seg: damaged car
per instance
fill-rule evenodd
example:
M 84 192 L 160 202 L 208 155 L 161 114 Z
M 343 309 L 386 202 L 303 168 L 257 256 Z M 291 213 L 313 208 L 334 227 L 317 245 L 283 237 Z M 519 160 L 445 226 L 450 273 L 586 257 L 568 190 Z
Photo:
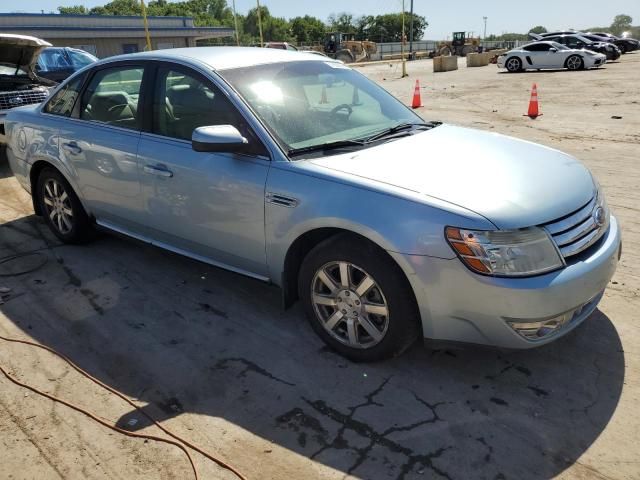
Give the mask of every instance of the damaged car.
M 31 104 L 38 104 L 48 97 L 50 87 L 55 86 L 56 82 L 40 77 L 36 74 L 35 66 L 40 52 L 51 44 L 39 38 L 28 36 L 9 34 L 0 34 L 0 143 L 5 143 L 5 134 L 4 123 L 7 112 L 14 108 Z

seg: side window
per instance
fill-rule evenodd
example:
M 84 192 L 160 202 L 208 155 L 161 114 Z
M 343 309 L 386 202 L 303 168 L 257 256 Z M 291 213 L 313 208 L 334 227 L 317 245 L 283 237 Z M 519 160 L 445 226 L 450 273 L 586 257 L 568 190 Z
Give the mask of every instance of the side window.
M 544 52 L 548 52 L 550 48 L 551 48 L 549 44 L 544 43 L 542 44 L 538 44 L 538 46 L 537 51 Z
M 80 115 L 81 119 L 97 121 L 126 128 L 139 129 L 139 123 L 140 119 L 138 105 L 144 68 L 138 67 L 116 67 L 98 71 L 92 79 L 84 93 Z
M 56 92 L 44 107 L 44 112 L 51 114 L 65 116 L 70 116 L 76 101 L 85 76 L 81 75 L 65 84 L 58 92 Z
M 264 148 L 233 104 L 213 85 L 187 73 L 167 68 L 159 68 L 156 78 L 156 89 L 154 96 L 153 132 L 160 135 L 185 140 L 191 140 L 193 131 L 196 127 L 216 125 L 234 125 L 248 140 L 254 154 L 266 154 Z

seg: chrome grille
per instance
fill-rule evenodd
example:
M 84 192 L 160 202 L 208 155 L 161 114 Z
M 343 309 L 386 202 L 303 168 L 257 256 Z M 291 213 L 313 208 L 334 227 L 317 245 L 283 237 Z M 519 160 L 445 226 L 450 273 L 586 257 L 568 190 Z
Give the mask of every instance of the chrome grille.
M 598 225 L 595 218 L 596 210 L 602 206 L 599 196 L 594 196 L 588 203 L 573 213 L 558 220 L 542 225 L 552 237 L 561 253 L 564 258 L 579 254 L 587 249 L 601 238 L 608 228 L 609 220 L 609 215 L 605 208 L 606 215 L 604 224 Z
M 5 110 L 25 105 L 40 103 L 48 97 L 48 90 L 23 90 L 12 92 L 0 93 L 0 110 Z

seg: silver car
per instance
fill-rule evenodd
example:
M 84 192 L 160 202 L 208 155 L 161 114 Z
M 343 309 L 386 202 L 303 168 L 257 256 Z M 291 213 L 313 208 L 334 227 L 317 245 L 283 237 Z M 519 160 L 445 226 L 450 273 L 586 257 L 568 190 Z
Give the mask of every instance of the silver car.
M 8 156 L 15 177 L 32 195 L 35 210 L 62 241 L 73 243 L 89 240 L 94 224 L 205 262 L 281 286 L 285 306 L 300 299 L 317 334 L 331 347 L 352 360 L 369 361 L 399 354 L 418 338 L 523 348 L 545 344 L 572 330 L 594 311 L 617 265 L 621 247 L 620 229 L 591 173 L 579 161 L 559 151 L 504 136 L 425 121 L 377 85 L 340 62 L 310 54 L 257 48 L 211 47 L 139 53 L 103 60 L 84 69 L 64 82 L 43 105 L 15 109 L 7 116 Z

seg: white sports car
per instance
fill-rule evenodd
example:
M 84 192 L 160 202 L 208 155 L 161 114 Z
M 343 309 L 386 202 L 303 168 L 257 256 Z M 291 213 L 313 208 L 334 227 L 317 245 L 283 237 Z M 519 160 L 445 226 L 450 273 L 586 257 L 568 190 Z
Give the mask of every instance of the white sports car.
M 505 68 L 510 72 L 517 72 L 523 70 L 532 70 L 566 68 L 570 70 L 578 70 L 586 68 L 596 68 L 602 65 L 606 62 L 606 56 L 589 50 L 571 49 L 561 44 L 551 41 L 538 41 L 509 51 L 502 55 L 497 60 L 497 66 L 500 68 Z

